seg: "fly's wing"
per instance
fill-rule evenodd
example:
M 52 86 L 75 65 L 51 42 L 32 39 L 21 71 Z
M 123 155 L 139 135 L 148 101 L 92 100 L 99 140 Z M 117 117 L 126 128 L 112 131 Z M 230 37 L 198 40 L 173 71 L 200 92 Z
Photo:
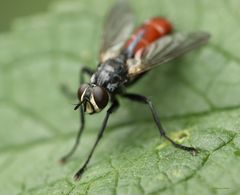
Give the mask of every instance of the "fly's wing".
M 129 59 L 127 63 L 128 67 L 128 74 L 131 78 L 132 77 L 136 76 L 157 66 L 167 62 L 176 58 L 190 51 L 195 48 L 199 47 L 207 42 L 210 36 L 208 33 L 202 32 L 193 32 L 195 33 L 190 33 L 186 34 L 182 33 L 178 33 L 166 36 L 149 45 L 143 52 L 138 58 L 136 53 L 135 58 L 131 59 Z
M 130 36 L 131 33 L 133 29 L 133 25 L 134 17 L 130 8 L 126 1 L 122 0 L 117 0 L 117 1 L 110 11 L 106 18 L 105 24 L 104 26 L 103 39 L 100 51 L 100 62 L 102 62 L 110 58 L 116 57 L 119 54 L 122 47 L 125 42 Z

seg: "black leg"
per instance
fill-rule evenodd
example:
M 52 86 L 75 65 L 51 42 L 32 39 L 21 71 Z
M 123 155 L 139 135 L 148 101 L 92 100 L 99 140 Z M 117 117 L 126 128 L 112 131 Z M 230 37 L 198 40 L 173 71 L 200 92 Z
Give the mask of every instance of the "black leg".
M 69 87 L 64 84 L 61 84 L 60 88 L 62 92 L 68 99 L 73 99 L 73 101 L 76 97 L 76 93 L 72 92 L 69 88 Z M 91 77 L 91 76 L 94 72 L 94 71 L 86 67 L 84 67 L 80 70 L 79 79 L 79 83 L 82 84 L 84 83 L 84 75 L 86 75 L 90 77 Z
M 87 158 L 87 159 L 84 164 L 77 172 L 74 177 L 76 180 L 80 179 L 81 176 L 84 172 L 93 154 L 95 149 L 103 135 L 105 129 L 110 115 L 112 113 L 118 108 L 119 104 L 117 100 L 114 100 L 112 104 L 109 109 L 108 109 L 103 122 L 102 125 L 102 126 L 99 131 L 97 138 Z
M 76 151 L 77 147 L 79 144 L 80 138 L 84 129 L 85 124 L 85 120 L 84 113 L 82 105 L 79 110 L 80 110 L 80 128 L 79 128 L 75 143 L 74 144 L 71 150 L 64 156 L 60 159 L 61 164 L 62 163 L 65 163 L 74 153 Z
M 85 123 L 84 111 L 82 107 L 82 105 L 79 110 L 80 114 L 80 128 L 79 128 L 75 143 L 74 144 L 71 150 L 64 156 L 60 159 L 60 162 L 64 163 L 73 155 L 76 150 L 78 145 L 79 145 L 80 138 L 84 129 Z M 90 69 L 86 68 L 82 68 L 80 72 L 80 83 L 81 85 L 84 81 L 84 74 L 86 74 L 90 76 L 92 73 L 92 71 Z M 66 90 L 67 88 L 67 92 L 68 96 L 72 94 L 68 89 L 67 87 Z
M 90 78 L 94 73 L 94 71 L 86 67 L 84 67 L 80 70 L 79 79 L 80 84 L 83 84 L 84 82 L 84 75 L 88 75 Z
M 152 103 L 149 99 L 144 96 L 136 94 L 126 93 L 127 94 L 122 94 L 122 96 L 131 100 L 146 104 L 148 105 L 148 106 L 151 111 L 153 118 L 159 130 L 161 136 L 163 137 L 172 143 L 175 147 L 188 151 L 193 155 L 195 155 L 197 154 L 197 150 L 196 149 L 192 147 L 188 147 L 177 143 L 171 139 L 171 138 L 167 136 L 164 129 L 161 124 L 160 120 L 154 107 Z

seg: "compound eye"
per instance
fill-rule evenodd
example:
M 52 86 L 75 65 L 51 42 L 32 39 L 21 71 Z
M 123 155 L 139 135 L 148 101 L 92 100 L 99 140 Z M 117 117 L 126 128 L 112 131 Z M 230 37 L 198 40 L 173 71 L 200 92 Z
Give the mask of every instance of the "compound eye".
M 96 87 L 93 87 L 93 94 L 94 100 L 99 109 L 102 109 L 107 105 L 108 101 L 108 95 L 107 91 L 103 88 L 98 86 L 94 86 Z
M 80 85 L 80 86 L 77 93 L 78 98 L 81 103 L 81 99 L 84 92 L 89 86 L 88 84 L 84 84 Z

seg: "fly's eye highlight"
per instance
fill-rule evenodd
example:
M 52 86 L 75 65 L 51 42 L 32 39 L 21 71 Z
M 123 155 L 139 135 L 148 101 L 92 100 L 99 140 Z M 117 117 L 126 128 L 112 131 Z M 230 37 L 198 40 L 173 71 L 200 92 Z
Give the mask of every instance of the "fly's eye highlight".
M 80 85 L 80 86 L 77 93 L 78 98 L 81 103 L 81 99 L 84 92 L 89 86 L 88 84 L 84 84 Z
M 109 97 L 108 99 L 108 94 L 106 90 L 103 88 L 98 86 L 94 86 L 96 87 L 93 87 L 93 95 L 95 102 L 98 107 L 98 108 L 102 109 L 107 105 L 108 101 Z

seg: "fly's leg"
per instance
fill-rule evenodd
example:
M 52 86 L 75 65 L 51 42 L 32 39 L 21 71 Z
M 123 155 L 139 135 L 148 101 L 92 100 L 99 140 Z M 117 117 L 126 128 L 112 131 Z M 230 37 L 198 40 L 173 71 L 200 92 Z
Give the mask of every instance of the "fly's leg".
M 75 142 L 73 146 L 69 152 L 60 159 L 61 164 L 62 163 L 65 163 L 74 153 L 76 151 L 77 147 L 79 144 L 80 138 L 84 129 L 85 124 L 85 120 L 84 113 L 82 105 L 79 110 L 80 110 L 80 125 L 76 138 Z
M 75 93 L 70 90 L 69 87 L 64 84 L 61 84 L 61 87 L 60 85 L 62 93 L 69 99 L 73 99 L 73 101 L 76 97 L 76 91 Z M 79 83 L 82 84 L 84 83 L 84 75 L 86 75 L 90 77 L 91 77 L 92 74 L 93 76 L 94 71 L 86 67 L 84 67 L 80 70 L 79 79 Z
M 127 94 L 122 94 L 121 93 L 122 97 L 127 98 L 134 101 L 145 104 L 147 104 L 152 114 L 152 116 L 159 130 L 160 134 L 160 135 L 173 144 L 176 148 L 180 148 L 181 149 L 189 152 L 193 155 L 196 155 L 198 150 L 192 147 L 188 147 L 177 143 L 169 137 L 167 136 L 165 131 L 161 124 L 160 120 L 154 107 L 152 103 L 149 99 L 144 96 L 136 94 L 126 93 Z
M 83 67 L 80 72 L 79 76 L 79 80 L 80 84 L 83 84 L 84 82 L 84 75 L 86 75 L 90 77 L 94 74 L 94 71 L 86 67 Z
M 79 145 L 80 138 L 84 129 L 85 123 L 84 111 L 82 105 L 79 110 L 80 114 L 80 125 L 75 142 L 71 150 L 65 155 L 60 159 L 60 162 L 64 163 L 73 155 L 76 150 L 78 145 Z M 81 68 L 80 75 L 80 83 L 81 85 L 84 81 L 84 74 L 86 74 L 90 76 L 93 72 L 87 68 L 83 68 L 82 70 Z M 67 95 L 68 93 L 68 97 L 69 96 L 71 92 L 68 89 Z
M 82 175 L 87 167 L 88 164 L 95 150 L 95 149 L 103 135 L 104 131 L 106 128 L 107 123 L 110 115 L 115 111 L 116 111 L 119 106 L 119 104 L 117 100 L 115 98 L 112 103 L 108 110 L 107 110 L 104 120 L 102 124 L 102 126 L 99 131 L 97 137 L 97 138 L 87 158 L 87 159 L 83 165 L 77 172 L 74 177 L 76 181 L 77 180 L 80 179 L 81 175 Z

